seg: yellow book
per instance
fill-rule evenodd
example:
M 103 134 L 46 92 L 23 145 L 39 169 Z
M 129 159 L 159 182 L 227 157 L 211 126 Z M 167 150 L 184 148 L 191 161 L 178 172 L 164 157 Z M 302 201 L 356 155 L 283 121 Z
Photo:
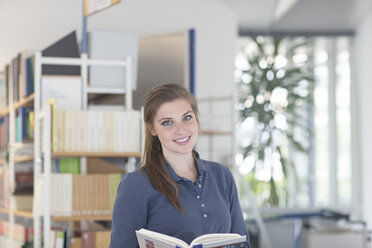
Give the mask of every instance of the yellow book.
M 77 126 L 76 115 L 77 111 L 71 111 L 65 111 L 64 122 L 64 151 L 68 152 L 72 152 L 76 151 L 76 136 L 77 130 L 76 132 Z
M 109 111 L 105 111 L 104 114 L 104 151 L 107 152 L 113 152 L 113 127 L 113 112 Z
M 77 113 L 76 130 L 77 128 L 76 135 L 76 151 L 83 152 L 88 151 L 88 112 L 86 111 L 78 111 Z
M 82 248 L 82 239 L 79 237 L 74 237 L 70 239 L 70 248 Z

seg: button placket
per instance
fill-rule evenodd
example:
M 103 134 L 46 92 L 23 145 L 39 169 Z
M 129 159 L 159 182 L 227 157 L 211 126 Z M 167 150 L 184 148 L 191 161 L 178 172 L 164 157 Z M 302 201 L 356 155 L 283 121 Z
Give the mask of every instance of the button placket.
M 201 205 L 201 210 L 203 220 L 204 219 L 208 218 L 208 212 L 206 206 L 206 205 L 202 200 L 200 207 Z
M 201 191 L 203 186 L 202 181 L 203 177 L 201 174 L 197 179 L 195 184 L 195 188 L 198 193 L 196 197 L 199 201 L 200 200 L 201 215 L 202 219 L 208 220 L 208 214 L 207 207 L 204 201 L 202 200 L 201 195 Z

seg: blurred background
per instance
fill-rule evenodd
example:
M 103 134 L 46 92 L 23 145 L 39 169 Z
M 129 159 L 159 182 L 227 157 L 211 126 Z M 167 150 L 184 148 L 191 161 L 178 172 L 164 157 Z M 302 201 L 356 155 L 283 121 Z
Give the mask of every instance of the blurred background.
M 372 117 L 370 109 L 372 99 L 368 93 L 372 88 L 370 71 L 372 52 L 372 2 L 368 0 L 203 0 L 123 0 L 118 4 L 88 18 L 87 31 L 101 30 L 120 31 L 138 35 L 138 51 L 137 88 L 134 92 L 134 107 L 139 109 L 145 92 L 155 84 L 166 81 L 172 81 L 190 87 L 200 104 L 202 134 L 196 148 L 203 158 L 221 162 L 233 170 L 239 189 L 241 202 L 252 240 L 252 247 L 370 247 L 369 234 L 372 227 L 372 197 L 368 191 L 372 186 L 372 167 L 369 155 L 372 150 Z M 41 50 L 73 30 L 82 38 L 82 2 L 74 0 L 59 1 L 55 0 L 0 0 L 0 68 L 4 67 L 20 50 Z

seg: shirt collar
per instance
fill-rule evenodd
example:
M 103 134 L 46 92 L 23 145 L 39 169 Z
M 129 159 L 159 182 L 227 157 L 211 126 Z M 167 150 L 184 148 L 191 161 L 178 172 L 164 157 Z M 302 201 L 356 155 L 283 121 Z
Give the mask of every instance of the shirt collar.
M 200 158 L 199 154 L 194 149 L 193 152 L 196 158 L 196 164 L 199 176 L 199 177 L 203 175 L 203 174 L 206 170 L 206 166 L 202 160 Z M 172 167 L 168 162 L 166 159 L 164 159 L 166 166 L 171 176 L 175 182 L 183 180 L 185 180 L 184 181 L 188 179 L 186 179 L 177 175 Z

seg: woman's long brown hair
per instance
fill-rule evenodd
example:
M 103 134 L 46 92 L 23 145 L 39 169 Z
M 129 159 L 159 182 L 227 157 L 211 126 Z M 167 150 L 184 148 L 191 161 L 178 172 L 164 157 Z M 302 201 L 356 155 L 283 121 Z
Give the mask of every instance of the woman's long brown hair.
M 153 136 L 151 132 L 156 114 L 161 105 L 167 102 L 171 102 L 179 99 L 183 99 L 189 102 L 199 124 L 197 103 L 193 95 L 180 85 L 176 84 L 171 84 L 160 84 L 151 89 L 147 95 L 144 102 L 144 107 L 145 137 L 143 160 L 144 166 L 141 168 L 146 171 L 153 186 L 157 191 L 165 195 L 176 208 L 183 214 L 182 206 L 178 198 L 178 188 L 176 183 L 172 178 L 166 167 L 161 144 L 157 136 Z

